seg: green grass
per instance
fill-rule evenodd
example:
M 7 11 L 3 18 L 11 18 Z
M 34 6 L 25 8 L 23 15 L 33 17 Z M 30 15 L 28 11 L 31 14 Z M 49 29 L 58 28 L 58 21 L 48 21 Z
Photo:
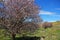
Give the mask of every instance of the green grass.
M 10 40 L 10 36 L 9 38 L 8 34 L 6 34 L 6 31 L 4 29 L 0 29 L 0 40 Z
M 47 28 L 48 29 L 40 28 L 34 34 L 27 34 L 27 36 L 37 36 L 37 37 L 45 36 L 45 40 L 60 40 L 60 26 L 55 26 L 51 28 Z M 5 30 L 0 29 L 0 40 L 10 40 L 11 38 L 8 36 L 3 34 L 5 34 Z M 18 38 L 19 36 L 17 36 Z M 18 35 L 19 35 L 19 34 Z
M 45 36 L 45 40 L 60 40 L 60 26 L 54 26 L 54 27 L 46 29 L 41 28 L 35 35 L 38 36 Z
M 31 36 L 35 36 L 39 37 L 44 36 L 45 38 L 45 40 L 60 40 L 60 26 L 53 26 L 55 27 L 45 29 L 43 28 L 38 29 L 34 35 L 29 35 Z

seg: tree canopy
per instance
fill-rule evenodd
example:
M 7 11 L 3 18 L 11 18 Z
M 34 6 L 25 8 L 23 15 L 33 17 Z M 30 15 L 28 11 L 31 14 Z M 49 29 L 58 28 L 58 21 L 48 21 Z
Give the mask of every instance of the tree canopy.
M 34 0 L 4 0 L 3 2 L 4 6 L 3 4 L 4 7 L 0 9 L 1 14 L 4 14 L 0 16 L 0 25 L 1 25 L 7 30 L 11 33 L 17 34 L 15 33 L 21 33 L 23 30 L 26 31 L 30 32 L 28 31 L 33 32 L 40 27 L 38 26 L 37 22 L 40 22 L 41 20 L 39 16 L 38 17 L 39 11 L 39 7 L 38 6 L 34 4 Z M 28 20 L 29 18 L 29 22 Z

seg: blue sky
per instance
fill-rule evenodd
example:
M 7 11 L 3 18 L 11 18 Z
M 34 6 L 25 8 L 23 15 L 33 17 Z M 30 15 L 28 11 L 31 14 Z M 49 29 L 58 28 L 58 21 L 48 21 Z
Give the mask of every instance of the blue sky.
M 44 21 L 52 22 L 57 21 L 59 21 L 60 19 L 60 0 L 35 0 L 35 2 L 41 9 L 40 8 L 40 13 L 39 13 L 41 17 L 43 20 Z

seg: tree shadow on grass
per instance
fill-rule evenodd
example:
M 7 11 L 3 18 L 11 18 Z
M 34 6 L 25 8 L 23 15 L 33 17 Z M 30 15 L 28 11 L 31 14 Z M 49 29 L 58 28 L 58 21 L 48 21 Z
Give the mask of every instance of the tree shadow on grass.
M 27 36 L 28 37 L 16 37 L 16 40 L 40 40 L 40 37 L 36 37 L 35 35 L 35 37 L 31 37 Z

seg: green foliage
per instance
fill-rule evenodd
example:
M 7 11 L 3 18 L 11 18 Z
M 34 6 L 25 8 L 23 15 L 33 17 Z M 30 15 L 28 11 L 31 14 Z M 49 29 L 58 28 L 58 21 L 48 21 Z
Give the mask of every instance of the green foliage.
M 4 29 L 0 29 L 0 40 L 10 40 L 10 37 L 7 35 L 5 30 Z
M 34 36 L 40 37 L 44 36 L 46 38 L 43 40 L 60 40 L 60 26 L 53 26 L 55 27 L 45 29 L 43 28 L 38 29 L 33 35 L 32 34 L 28 36 Z
M 31 34 L 28 33 L 24 36 L 35 36 L 39 37 L 44 36 L 45 38 L 45 40 L 60 40 L 60 26 L 53 26 L 55 27 L 45 29 L 43 28 L 39 28 L 36 32 Z M 5 35 L 5 30 L 1 29 L 0 30 L 0 40 L 10 40 L 12 38 L 7 35 L 5 37 L 4 33 Z M 21 34 L 17 34 L 16 38 L 17 37 L 21 37 L 23 35 Z

